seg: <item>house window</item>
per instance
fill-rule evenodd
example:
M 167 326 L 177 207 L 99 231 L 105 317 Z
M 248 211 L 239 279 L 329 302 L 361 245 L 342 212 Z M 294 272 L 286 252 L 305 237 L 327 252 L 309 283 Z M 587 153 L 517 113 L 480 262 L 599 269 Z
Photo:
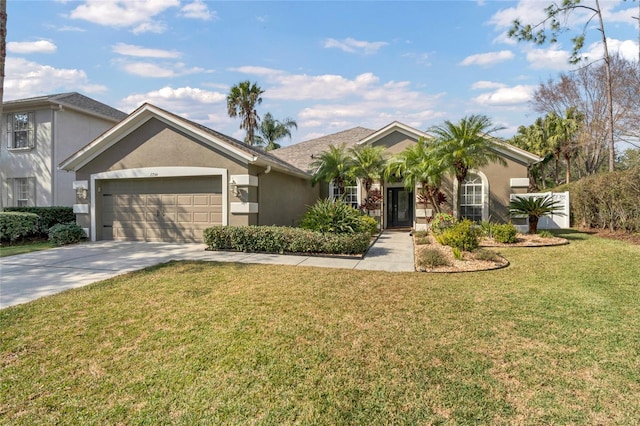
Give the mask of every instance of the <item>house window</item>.
M 35 206 L 35 178 L 31 177 L 32 178 L 9 178 L 4 183 L 4 187 L 7 198 L 7 206 L 22 207 Z
M 8 133 L 7 138 L 9 149 L 18 149 L 33 148 L 35 141 L 35 133 L 34 112 L 22 112 L 20 113 L 10 113 L 7 117 L 7 129 Z
M 14 192 L 16 195 L 15 199 L 15 203 L 17 207 L 25 207 L 29 206 L 30 194 L 30 187 L 28 178 L 18 178 L 14 180 Z
M 484 198 L 483 189 L 483 183 L 480 176 L 473 174 L 468 176 L 462 185 L 461 200 L 460 209 L 461 217 L 466 218 L 472 221 L 479 222 L 483 220 L 483 202 Z
M 357 185 L 345 185 L 344 190 L 344 194 L 341 194 L 338 186 L 331 183 L 331 196 L 334 200 L 338 199 L 342 199 L 343 202 L 351 206 L 356 209 L 358 209 L 360 205 L 358 195 L 358 189 Z

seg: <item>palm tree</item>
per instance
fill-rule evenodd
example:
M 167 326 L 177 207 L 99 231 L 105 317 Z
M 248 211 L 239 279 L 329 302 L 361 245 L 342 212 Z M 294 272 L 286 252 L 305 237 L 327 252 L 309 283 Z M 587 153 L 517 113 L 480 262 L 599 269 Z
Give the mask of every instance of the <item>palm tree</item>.
M 533 153 L 544 159 L 540 162 L 530 166 L 528 171 L 532 183 L 531 188 L 535 190 L 538 189 L 538 173 L 542 189 L 546 189 L 546 171 L 545 166 L 554 156 L 553 150 L 549 143 L 548 128 L 543 118 L 539 117 L 533 124 L 527 127 L 523 125 L 519 127 L 517 133 L 509 142 L 514 145 Z
M 385 179 L 390 180 L 394 178 L 402 180 L 404 186 L 407 190 L 412 191 L 416 188 L 421 198 L 430 202 L 436 212 L 440 212 L 440 203 L 438 198 L 440 191 L 440 186 L 445 169 L 442 164 L 437 159 L 437 151 L 427 143 L 426 138 L 420 138 L 417 143 L 408 147 L 403 151 L 394 156 L 389 162 L 385 170 Z
M 558 201 L 554 200 L 551 196 L 541 197 L 516 197 L 511 201 L 509 207 L 511 215 L 527 216 L 529 224 L 528 227 L 528 234 L 537 234 L 537 227 L 540 217 L 551 214 L 563 215 L 565 214 L 559 211 L 562 207 L 560 206 Z
M 571 160 L 576 150 L 576 138 L 580 130 L 584 118 L 584 114 L 580 112 L 574 107 L 566 110 L 564 116 L 557 115 L 554 111 L 547 115 L 549 133 L 549 139 L 555 150 L 557 156 L 562 155 L 565 161 L 566 167 L 566 183 L 570 183 L 571 175 Z
M 458 184 L 458 197 L 455 201 L 454 210 L 458 213 L 460 203 L 459 201 L 462 185 L 468 174 L 469 170 L 476 169 L 485 166 L 491 162 L 498 162 L 506 166 L 505 160 L 500 157 L 495 149 L 496 144 L 489 135 L 504 128 L 494 126 L 489 118 L 483 115 L 471 115 L 461 119 L 457 124 L 445 120 L 444 124 L 430 128 L 430 133 L 435 137 L 438 153 L 441 163 L 444 167 L 453 171 Z
M 297 123 L 293 119 L 287 118 L 280 120 L 275 120 L 271 114 L 266 112 L 258 130 L 259 134 L 255 136 L 255 145 L 265 145 L 265 150 L 268 151 L 280 148 L 282 146 L 275 141 L 277 141 L 286 137 L 291 138 L 291 128 L 297 128 Z
M 351 171 L 353 164 L 353 160 L 347 151 L 344 145 L 336 146 L 330 145 L 328 150 L 315 157 L 310 166 L 315 169 L 312 179 L 313 186 L 320 181 L 324 181 L 328 183 L 333 182 L 338 189 L 340 196 L 344 195 L 345 185 L 348 181 L 350 183 L 352 178 Z
M 376 147 L 369 145 L 359 145 L 350 149 L 349 153 L 352 157 L 352 166 L 350 172 L 353 177 L 361 180 L 365 189 L 365 199 L 373 183 L 373 182 L 381 177 L 386 163 L 384 155 L 385 148 L 381 147 Z
M 228 113 L 231 118 L 240 117 L 241 119 L 240 129 L 246 130 L 245 144 L 254 145 L 254 138 L 255 132 L 258 128 L 258 124 L 260 119 L 254 106 L 261 104 L 262 100 L 261 96 L 264 91 L 256 84 L 246 80 L 232 87 L 227 98 L 227 103 Z

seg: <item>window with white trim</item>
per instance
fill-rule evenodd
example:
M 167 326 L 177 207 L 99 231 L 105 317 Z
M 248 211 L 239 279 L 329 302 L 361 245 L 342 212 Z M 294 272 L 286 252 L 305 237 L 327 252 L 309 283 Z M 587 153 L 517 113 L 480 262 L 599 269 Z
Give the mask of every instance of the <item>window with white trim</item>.
M 7 116 L 7 144 L 8 149 L 22 149 L 33 148 L 35 145 L 35 133 L 34 112 L 21 112 L 19 113 L 9 113 Z
M 35 206 L 35 178 L 30 177 L 28 178 L 8 178 L 4 183 L 5 191 L 7 198 L 7 206 L 22 207 Z
M 358 185 L 345 185 L 344 190 L 344 194 L 341 194 L 338 186 L 333 184 L 333 181 L 330 186 L 331 192 L 331 197 L 333 200 L 340 199 L 345 203 L 351 206 L 356 209 L 358 209 L 360 205 L 358 197 Z
M 471 173 L 465 180 L 462 185 L 461 191 L 460 208 L 460 216 L 475 222 L 481 222 L 483 217 L 483 202 L 484 198 L 483 189 L 484 188 L 482 180 L 480 176 Z

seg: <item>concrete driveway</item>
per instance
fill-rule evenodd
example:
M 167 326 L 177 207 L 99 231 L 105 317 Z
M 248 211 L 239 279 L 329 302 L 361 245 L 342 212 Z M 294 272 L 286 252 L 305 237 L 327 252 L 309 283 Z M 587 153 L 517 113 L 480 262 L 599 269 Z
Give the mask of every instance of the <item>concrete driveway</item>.
M 414 271 L 413 244 L 408 232 L 383 232 L 364 258 L 345 258 L 310 256 L 205 251 L 205 244 L 182 244 L 138 242 L 105 241 L 79 244 L 2 258 L 0 260 L 0 309 L 89 284 L 125 273 L 173 260 L 198 260 L 224 262 L 275 264 L 368 270 L 382 270 L 398 272 Z

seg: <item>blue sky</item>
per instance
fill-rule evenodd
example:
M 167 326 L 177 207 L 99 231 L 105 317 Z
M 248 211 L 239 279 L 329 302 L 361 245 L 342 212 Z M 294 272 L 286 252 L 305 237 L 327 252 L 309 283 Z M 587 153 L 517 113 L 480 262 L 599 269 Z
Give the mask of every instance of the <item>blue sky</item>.
M 528 102 L 539 83 L 570 69 L 567 60 L 574 30 L 556 45 L 536 46 L 507 39 L 506 32 L 515 18 L 533 23 L 542 18 L 547 1 L 537 0 L 505 1 L 350 1 L 290 1 L 268 2 L 179 0 L 117 1 L 39 1 L 9 0 L 5 100 L 71 91 L 77 91 L 129 113 L 146 101 L 239 139 L 245 137 L 238 120 L 227 117 L 226 96 L 230 87 L 245 79 L 257 82 L 265 91 L 259 114 L 270 112 L 277 118 L 291 117 L 299 123 L 291 141 L 283 141 L 284 145 L 359 126 L 378 129 L 396 120 L 423 130 L 447 120 L 455 121 L 468 114 L 487 114 L 495 124 L 506 128 L 499 135 L 510 138 L 519 125 L 530 125 L 537 116 Z M 638 2 L 603 1 L 610 49 L 634 61 L 638 58 Z M 585 53 L 595 60 L 601 51 L 597 29 L 588 29 Z M 576 12 L 569 23 L 575 29 L 583 28 L 587 18 Z

